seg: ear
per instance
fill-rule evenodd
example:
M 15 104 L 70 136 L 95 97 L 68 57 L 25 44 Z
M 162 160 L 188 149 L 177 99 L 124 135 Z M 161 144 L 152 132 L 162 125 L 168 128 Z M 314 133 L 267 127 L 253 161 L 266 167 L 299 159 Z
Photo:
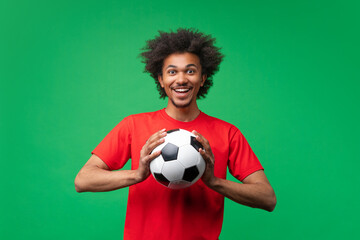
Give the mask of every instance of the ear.
M 202 75 L 201 87 L 203 87 L 204 84 L 207 78 L 207 75 L 205 74 Z
M 159 73 L 158 78 L 158 80 L 162 88 L 164 88 L 164 85 L 163 80 L 161 75 Z

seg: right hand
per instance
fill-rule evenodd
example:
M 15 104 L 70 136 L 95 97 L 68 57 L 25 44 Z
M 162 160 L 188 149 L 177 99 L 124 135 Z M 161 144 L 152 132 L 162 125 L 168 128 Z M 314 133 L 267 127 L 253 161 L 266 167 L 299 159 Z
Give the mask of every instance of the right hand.
M 142 148 L 140 152 L 140 156 L 138 169 L 136 171 L 140 182 L 145 180 L 150 174 L 150 162 L 161 154 L 161 151 L 158 151 L 151 153 L 158 145 L 162 144 L 165 140 L 164 138 L 167 134 L 166 129 L 163 129 L 155 133 L 147 140 L 145 144 Z

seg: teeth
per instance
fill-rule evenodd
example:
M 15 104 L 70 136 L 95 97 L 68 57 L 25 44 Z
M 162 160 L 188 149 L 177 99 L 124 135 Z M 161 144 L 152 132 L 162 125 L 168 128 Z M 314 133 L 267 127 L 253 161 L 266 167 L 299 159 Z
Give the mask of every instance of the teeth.
M 176 92 L 185 92 L 189 91 L 189 89 L 175 89 Z

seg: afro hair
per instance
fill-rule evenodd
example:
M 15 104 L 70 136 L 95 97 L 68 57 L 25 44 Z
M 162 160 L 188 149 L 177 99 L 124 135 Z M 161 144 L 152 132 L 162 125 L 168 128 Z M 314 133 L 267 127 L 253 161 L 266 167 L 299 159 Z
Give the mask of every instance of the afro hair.
M 147 41 L 142 53 L 139 55 L 143 58 L 142 62 L 145 63 L 145 72 L 150 73 L 151 77 L 154 78 L 157 85 L 157 88 L 160 94 L 160 98 L 165 98 L 166 94 L 164 90 L 160 85 L 157 77 L 162 75 L 162 70 L 164 59 L 174 53 L 181 53 L 188 52 L 196 55 L 199 57 L 202 68 L 202 74 L 206 74 L 207 78 L 202 88 L 201 87 L 197 96 L 198 99 L 205 97 L 209 89 L 213 84 L 213 75 L 219 70 L 219 66 L 224 56 L 220 53 L 220 48 L 214 46 L 215 38 L 200 32 L 197 30 L 180 28 L 175 32 L 172 31 L 166 32 L 159 31 L 159 36 L 157 36 L 153 39 Z

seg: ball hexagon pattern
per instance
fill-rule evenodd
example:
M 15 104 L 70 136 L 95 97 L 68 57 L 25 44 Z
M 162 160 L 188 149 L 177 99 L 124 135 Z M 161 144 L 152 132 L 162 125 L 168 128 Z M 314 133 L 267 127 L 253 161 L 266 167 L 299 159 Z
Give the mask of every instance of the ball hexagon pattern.
M 155 148 L 153 151 L 161 150 L 161 154 L 150 163 L 150 170 L 154 178 L 162 185 L 172 189 L 179 189 L 188 187 L 195 183 L 202 175 L 205 169 L 205 162 L 199 152 L 199 148 L 202 148 L 202 146 L 191 132 L 181 129 L 168 130 L 165 138 L 165 142 Z

